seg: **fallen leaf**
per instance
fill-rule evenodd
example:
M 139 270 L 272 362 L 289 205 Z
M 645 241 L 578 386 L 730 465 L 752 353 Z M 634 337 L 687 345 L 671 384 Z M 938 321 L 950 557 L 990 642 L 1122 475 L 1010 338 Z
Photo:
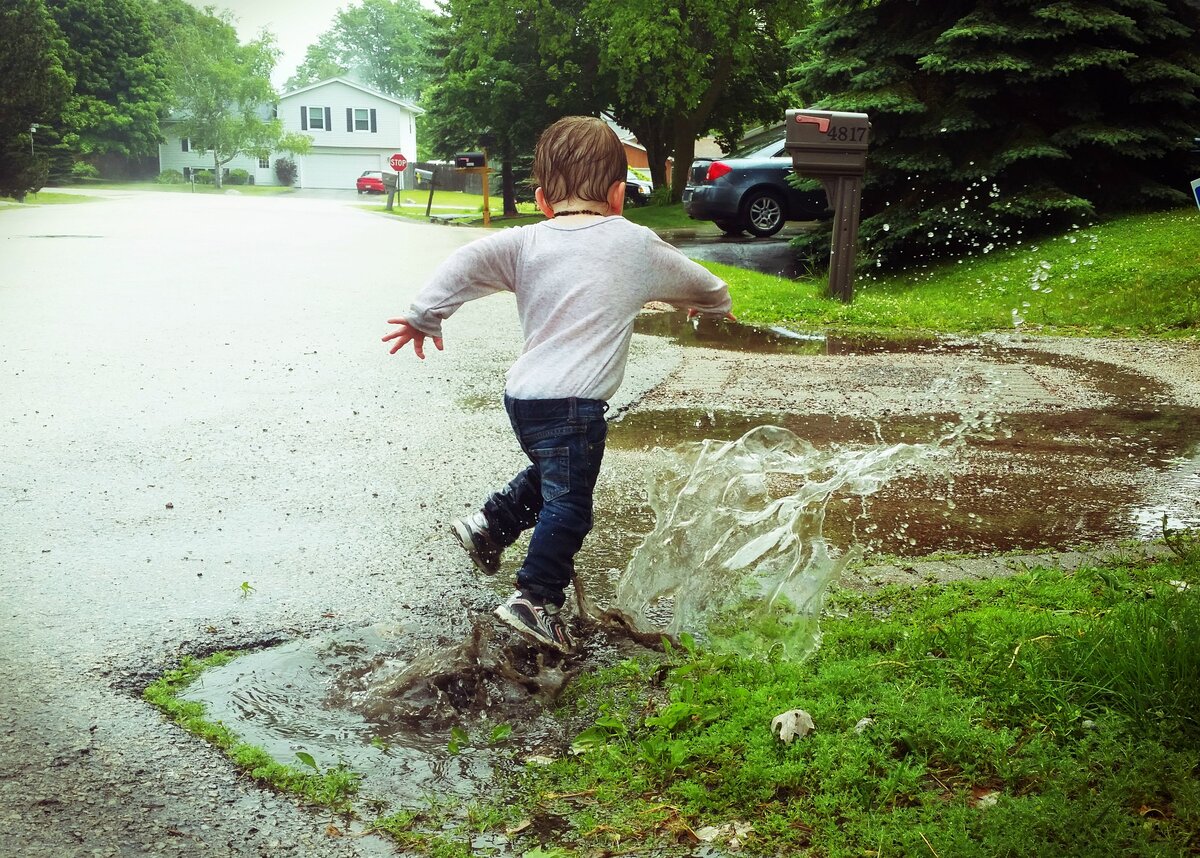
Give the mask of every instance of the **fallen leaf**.
M 343 832 L 338 827 L 332 823 L 328 823 L 326 827 L 325 832 L 327 836 L 334 837 L 339 837 L 343 836 Z
M 528 828 L 532 825 L 532 820 L 527 818 L 522 820 L 514 826 L 506 827 L 505 831 L 508 836 L 513 836 Z
M 720 829 L 711 825 L 705 826 L 695 831 L 697 838 L 702 842 L 712 842 L 718 838 L 720 834 Z
M 795 709 L 780 714 L 773 719 L 771 724 L 772 732 L 778 735 L 778 738 L 786 744 L 790 744 L 795 738 L 802 738 L 815 729 L 811 716 L 805 710 Z

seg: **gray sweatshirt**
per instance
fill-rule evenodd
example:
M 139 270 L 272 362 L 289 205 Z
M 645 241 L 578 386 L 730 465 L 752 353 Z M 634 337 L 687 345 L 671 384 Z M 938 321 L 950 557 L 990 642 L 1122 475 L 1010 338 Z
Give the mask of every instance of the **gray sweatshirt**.
M 427 335 L 442 336 L 441 323 L 467 301 L 500 291 L 514 292 L 525 341 L 522 354 L 507 373 L 506 392 L 518 400 L 576 397 L 607 400 L 617 391 L 624 375 L 635 316 L 648 301 L 660 301 L 710 314 L 725 315 L 731 307 L 727 284 L 660 239 L 654 232 L 615 215 L 600 220 L 546 221 L 528 226 L 502 230 L 460 248 L 442 263 L 419 292 L 405 319 Z

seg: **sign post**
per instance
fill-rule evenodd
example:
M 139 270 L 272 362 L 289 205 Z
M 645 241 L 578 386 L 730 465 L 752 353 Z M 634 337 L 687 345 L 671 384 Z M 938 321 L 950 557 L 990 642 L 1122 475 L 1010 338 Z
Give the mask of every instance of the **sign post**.
M 860 215 L 862 186 L 870 137 L 870 124 L 867 114 L 816 110 L 788 110 L 785 146 L 792 158 L 795 171 L 803 176 L 821 180 L 834 215 L 829 274 L 829 287 L 832 295 L 847 303 L 852 300 L 854 268 Z
M 481 176 L 482 184 L 483 206 L 482 213 L 484 226 L 490 225 L 489 183 L 488 178 L 491 169 L 487 166 L 487 154 L 485 150 L 481 152 L 458 153 L 455 157 L 455 168 L 461 171 L 475 173 Z
M 1190 182 L 1192 191 L 1196 201 L 1198 208 L 1200 208 L 1200 178 Z
M 386 207 L 387 211 L 392 211 L 393 207 L 393 200 L 395 195 L 402 186 L 402 175 L 408 164 L 407 160 L 403 154 L 399 153 L 395 153 L 389 159 L 389 164 L 396 173 L 396 177 L 385 176 L 385 186 L 388 192 L 388 198 Z M 392 178 L 392 182 L 387 180 Z

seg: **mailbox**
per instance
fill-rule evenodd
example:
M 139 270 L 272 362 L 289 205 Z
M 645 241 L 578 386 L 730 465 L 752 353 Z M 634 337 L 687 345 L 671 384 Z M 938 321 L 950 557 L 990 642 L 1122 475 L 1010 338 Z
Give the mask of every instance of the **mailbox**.
M 486 155 L 482 152 L 469 152 L 456 154 L 454 160 L 456 168 L 481 168 L 486 166 Z
M 792 158 L 794 170 L 801 175 L 822 180 L 834 217 L 829 279 L 831 293 L 847 303 L 852 299 L 853 272 L 860 215 L 862 183 L 865 172 L 867 151 L 870 140 L 870 124 L 867 114 L 857 113 L 799 109 L 787 111 L 785 148 Z
M 786 125 L 786 148 L 793 160 L 794 169 L 799 173 L 816 177 L 832 175 L 864 175 L 870 134 L 870 125 L 867 114 L 810 110 L 788 110 Z

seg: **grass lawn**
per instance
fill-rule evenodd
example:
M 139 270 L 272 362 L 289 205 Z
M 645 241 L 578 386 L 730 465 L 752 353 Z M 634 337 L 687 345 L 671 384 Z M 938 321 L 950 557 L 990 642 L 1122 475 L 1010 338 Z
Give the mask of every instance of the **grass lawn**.
M 291 187 L 263 185 L 233 185 L 226 183 L 219 191 L 212 185 L 185 183 L 174 184 L 160 183 L 152 181 L 136 182 L 101 182 L 86 182 L 77 186 L 81 190 L 127 190 L 150 191 L 173 193 L 193 193 L 201 193 L 214 194 L 232 190 L 242 194 L 253 195 L 274 195 L 292 193 L 295 189 Z
M 33 206 L 84 203 L 96 201 L 97 197 L 91 197 L 79 194 L 74 194 L 50 192 L 29 193 L 21 204 L 13 198 L 0 196 L 0 210 L 25 205 Z
M 1200 331 L 1200 211 L 1184 209 L 1169 212 L 1133 215 L 1009 249 L 898 274 L 859 273 L 850 305 L 828 298 L 824 271 L 796 282 L 719 264 L 704 264 L 730 283 L 736 313 L 741 321 L 819 330 L 930 331 L 967 333 L 1015 328 L 1054 334 L 1196 336 Z
M 671 653 L 666 662 L 628 660 L 573 685 L 559 716 L 584 727 L 570 753 L 547 765 L 519 769 L 497 811 L 508 826 L 531 819 L 533 832 L 556 820 L 558 856 L 591 856 L 633 846 L 635 855 L 715 836 L 718 847 L 736 835 L 744 855 L 837 856 L 1182 856 L 1200 847 L 1200 557 L 1154 563 L 1120 563 L 1068 573 L 1048 568 L 1005 579 L 859 595 L 842 591 L 831 600 L 821 650 L 805 663 L 718 656 L 691 647 Z M 816 732 L 787 746 L 772 734 L 772 718 L 796 707 L 809 712 Z

